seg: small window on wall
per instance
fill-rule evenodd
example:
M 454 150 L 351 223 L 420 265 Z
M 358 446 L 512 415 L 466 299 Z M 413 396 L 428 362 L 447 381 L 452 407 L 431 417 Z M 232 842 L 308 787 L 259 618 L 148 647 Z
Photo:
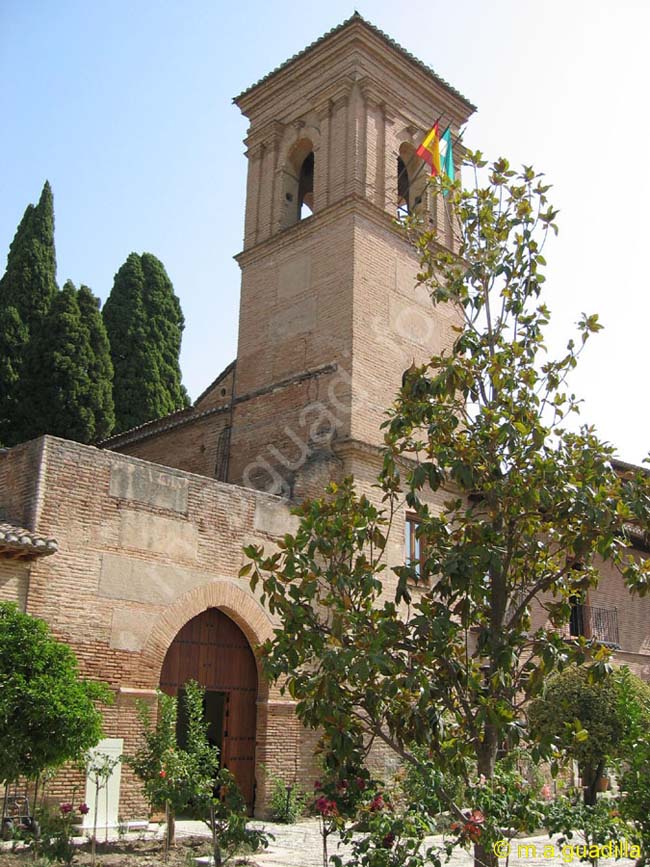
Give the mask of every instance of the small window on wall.
M 423 572 L 424 560 L 424 546 L 421 540 L 417 535 L 417 529 L 419 525 L 419 521 L 416 515 L 407 513 L 405 523 L 405 559 L 406 565 L 414 568 L 417 577 L 419 580 Z

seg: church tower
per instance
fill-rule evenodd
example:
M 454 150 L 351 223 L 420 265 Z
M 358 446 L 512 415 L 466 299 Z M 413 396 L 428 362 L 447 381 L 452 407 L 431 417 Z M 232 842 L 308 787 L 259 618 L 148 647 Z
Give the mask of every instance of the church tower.
M 438 227 L 442 241 L 452 245 L 452 233 L 441 204 L 433 207 L 426 185 L 426 168 L 414 151 L 436 119 L 455 136 L 475 108 L 462 95 L 357 13 L 234 99 L 250 123 L 246 141 L 248 165 L 244 246 L 238 258 L 242 273 L 238 353 L 235 376 L 228 481 L 292 497 L 319 494 L 327 480 L 351 473 L 360 478 L 376 476 L 385 410 L 392 403 L 406 368 L 427 359 L 451 338 L 449 313 L 433 310 L 426 290 L 416 287 L 417 259 L 396 222 L 397 210 L 415 212 Z

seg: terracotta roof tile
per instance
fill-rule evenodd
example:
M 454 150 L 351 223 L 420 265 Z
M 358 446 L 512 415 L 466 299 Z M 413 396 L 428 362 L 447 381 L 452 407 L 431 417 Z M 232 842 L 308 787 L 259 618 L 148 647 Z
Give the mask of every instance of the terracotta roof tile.
M 243 91 L 232 100 L 236 104 L 257 87 L 302 57 L 329 38 L 353 23 L 358 22 L 362 24 L 409 60 L 418 66 L 426 73 L 434 78 L 437 82 L 464 102 L 470 108 L 475 111 L 476 107 L 459 91 L 442 78 L 431 68 L 412 54 L 380 29 L 355 11 L 350 17 L 324 34 L 305 48 L 291 57 Z
M 58 545 L 55 539 L 38 535 L 28 530 L 7 522 L 0 521 L 0 553 L 21 553 L 39 556 L 53 554 L 58 550 Z

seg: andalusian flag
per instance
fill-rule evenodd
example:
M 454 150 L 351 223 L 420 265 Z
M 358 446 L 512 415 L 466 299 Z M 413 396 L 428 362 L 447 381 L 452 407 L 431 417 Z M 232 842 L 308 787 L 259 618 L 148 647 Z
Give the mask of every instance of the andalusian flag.
M 424 139 L 421 145 L 417 149 L 415 153 L 429 165 L 431 172 L 431 176 L 438 176 L 441 171 L 440 149 L 439 126 L 437 121 Z
M 440 156 L 441 170 L 446 174 L 450 181 L 455 180 L 455 173 L 452 148 L 452 138 L 449 126 L 441 137 L 439 146 Z

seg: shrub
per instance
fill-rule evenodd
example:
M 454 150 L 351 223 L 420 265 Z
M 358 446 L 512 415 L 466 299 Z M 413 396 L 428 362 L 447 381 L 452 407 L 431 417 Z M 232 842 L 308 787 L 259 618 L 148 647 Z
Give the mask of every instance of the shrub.
M 294 824 L 303 814 L 310 799 L 308 794 L 295 784 L 287 784 L 281 777 L 271 774 L 269 778 L 271 785 L 271 796 L 270 803 L 272 816 L 276 821 L 288 824 Z

